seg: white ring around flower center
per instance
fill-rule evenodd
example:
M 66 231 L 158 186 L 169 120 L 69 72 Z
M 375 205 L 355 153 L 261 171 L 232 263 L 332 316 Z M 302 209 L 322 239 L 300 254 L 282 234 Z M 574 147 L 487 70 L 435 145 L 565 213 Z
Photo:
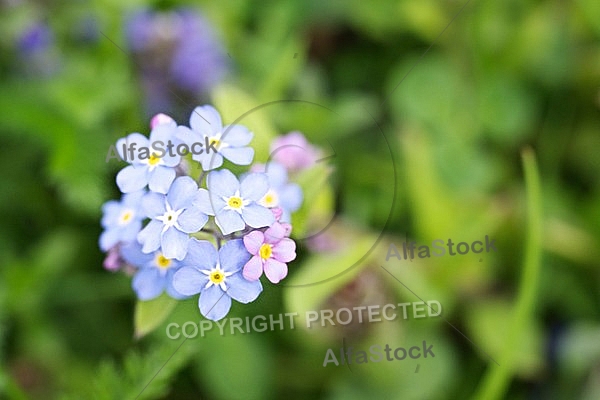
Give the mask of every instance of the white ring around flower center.
M 161 216 L 156 217 L 156 219 L 164 223 L 163 232 L 169 228 L 173 226 L 179 229 L 179 225 L 177 223 L 178 218 L 185 209 L 173 210 L 167 201 L 165 201 L 166 208 L 166 212 Z
M 269 208 L 273 208 L 278 206 L 279 204 L 279 197 L 277 193 L 277 192 L 270 188 L 267 192 L 261 199 L 258 203 L 263 206 Z
M 226 204 L 223 210 L 232 210 L 237 212 L 241 215 L 243 208 L 250 204 L 250 200 L 244 199 L 241 196 L 238 189 L 233 196 L 227 197 L 222 197 L 222 199 Z
M 217 263 L 213 269 L 209 270 L 201 270 L 202 273 L 208 276 L 208 281 L 204 289 L 206 289 L 214 285 L 219 285 L 223 291 L 227 291 L 227 287 L 226 283 L 227 277 L 231 276 L 234 272 L 226 272 L 220 268 L 220 264 Z
M 118 224 L 121 225 L 126 225 L 130 223 L 134 220 L 135 214 L 135 210 L 131 209 L 126 209 L 121 212 L 121 213 L 118 219 Z

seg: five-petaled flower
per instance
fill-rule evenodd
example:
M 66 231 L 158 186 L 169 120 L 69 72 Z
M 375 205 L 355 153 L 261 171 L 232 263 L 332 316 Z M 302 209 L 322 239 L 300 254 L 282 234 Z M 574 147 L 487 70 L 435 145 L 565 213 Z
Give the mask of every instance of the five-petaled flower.
M 216 222 L 224 235 L 237 231 L 243 230 L 247 225 L 253 228 L 257 228 L 270 226 L 275 220 L 274 213 L 257 203 L 268 190 L 268 180 L 266 174 L 256 173 L 248 174 L 241 182 L 227 169 L 210 172 L 207 178 L 207 184 L 210 195 L 211 206 L 213 207 Z
M 267 176 L 269 185 L 269 189 L 265 195 L 260 199 L 258 203 L 268 208 L 280 207 L 281 211 L 280 221 L 285 222 L 291 222 L 291 213 L 297 210 L 301 206 L 303 199 L 303 195 L 300 186 L 294 183 L 289 183 L 287 170 L 280 164 L 276 162 L 271 162 L 266 165 L 259 164 L 252 167 L 252 171 L 259 172 L 264 172 Z
M 199 189 L 194 180 L 187 176 L 177 178 L 173 183 L 167 195 L 156 193 L 147 193 L 142 202 L 142 207 L 146 214 L 151 220 L 148 224 L 137 236 L 139 242 L 143 245 L 143 253 L 152 253 L 160 248 L 166 258 L 182 260 L 187 252 L 189 238 L 188 234 L 195 233 L 202 229 L 208 220 L 208 215 L 213 215 L 211 210 L 208 193 L 205 189 Z
M 253 281 L 258 280 L 264 271 L 267 278 L 273 283 L 277 283 L 287 276 L 288 270 L 286 263 L 295 259 L 296 255 L 295 251 L 296 246 L 293 240 L 286 237 L 288 231 L 284 225 L 279 223 L 275 223 L 268 229 L 264 233 L 260 231 L 253 231 L 246 235 L 243 239 L 245 247 L 253 256 L 245 265 L 243 269 L 243 276 L 247 279 Z
M 235 164 L 240 165 L 250 165 L 254 156 L 254 150 L 248 145 L 252 139 L 253 135 L 247 128 L 241 125 L 228 125 L 223 127 L 221 118 L 217 110 L 210 106 L 206 106 L 196 107 L 192 113 L 190 119 L 190 125 L 191 129 L 183 126 L 178 127 L 177 137 L 190 146 L 195 142 L 205 143 L 212 143 L 218 152 L 203 152 L 200 154 L 193 154 L 192 159 L 201 162 L 203 170 L 207 171 L 220 167 L 223 163 L 223 157 Z
M 148 254 L 143 252 L 139 243 L 131 243 L 127 245 L 122 246 L 120 250 L 121 256 L 128 264 L 138 268 L 132 280 L 132 287 L 140 300 L 145 301 L 153 299 L 157 297 L 165 291 L 171 297 L 178 300 L 186 297 L 175 290 L 172 283 L 174 274 L 181 266 L 181 262 L 174 259 L 167 259 L 162 252 L 158 251 Z
M 117 174 L 116 181 L 119 188 L 123 193 L 133 192 L 141 189 L 148 185 L 151 191 L 166 194 L 176 176 L 175 167 L 180 163 L 181 155 L 166 150 L 165 145 L 170 142 L 179 143 L 175 136 L 177 128 L 176 122 L 172 120 L 155 124 L 148 138 L 139 133 L 133 133 L 117 141 L 116 148 L 121 158 L 131 164 L 123 169 Z
M 114 200 L 106 202 L 102 207 L 103 215 L 101 223 L 105 229 L 101 235 L 99 241 L 100 248 L 105 252 L 116 245 L 120 242 L 129 242 L 134 241 L 142 226 L 142 220 L 144 217 L 140 210 L 141 202 L 145 192 L 143 191 L 138 191 L 133 193 L 124 194 L 120 202 Z
M 183 295 L 190 296 L 200 293 L 199 300 L 199 308 L 202 315 L 211 320 L 216 321 L 225 317 L 230 310 L 232 298 L 237 301 L 244 304 L 254 301 L 262 291 L 261 281 L 250 281 L 245 279 L 242 274 L 242 268 L 251 256 L 244 247 L 242 240 L 237 239 L 226 242 L 218 252 L 210 242 L 198 240 L 194 238 L 190 242 L 188 254 L 182 262 L 182 267 L 175 273 L 173 281 L 174 288 Z

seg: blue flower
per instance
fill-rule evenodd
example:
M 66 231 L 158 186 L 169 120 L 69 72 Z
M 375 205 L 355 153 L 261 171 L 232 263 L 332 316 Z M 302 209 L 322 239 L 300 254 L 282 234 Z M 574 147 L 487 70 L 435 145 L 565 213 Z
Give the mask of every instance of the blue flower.
M 182 295 L 173 288 L 173 277 L 176 271 L 181 267 L 181 263 L 176 260 L 167 258 L 159 251 L 149 254 L 143 253 L 140 244 L 134 242 L 123 246 L 120 250 L 122 258 L 131 265 L 138 268 L 132 280 L 132 287 L 140 300 L 145 301 L 153 299 L 160 296 L 165 290 L 169 296 L 175 299 L 182 299 L 186 297 Z
M 142 207 L 146 214 L 151 220 L 148 224 L 137 236 L 138 242 L 142 244 L 144 253 L 152 253 L 160 248 L 166 258 L 182 260 L 187 253 L 189 238 L 188 234 L 197 232 L 207 223 L 208 215 L 212 215 L 208 193 L 205 189 L 199 189 L 194 180 L 187 176 L 177 178 L 173 183 L 167 196 L 157 193 L 147 193 L 142 202 Z
M 103 251 L 107 251 L 116 245 L 120 242 L 128 242 L 135 241 L 136 237 L 142 226 L 142 221 L 145 216 L 141 211 L 141 201 L 146 191 L 139 191 L 123 195 L 121 201 L 108 201 L 102 207 L 103 215 L 101 224 L 105 229 L 100 236 L 99 241 L 99 246 Z
M 261 165 L 252 168 L 253 171 L 257 171 L 264 170 L 268 178 L 269 185 L 269 189 L 265 195 L 259 200 L 258 204 L 268 208 L 273 208 L 278 207 L 282 209 L 282 215 L 280 219 L 281 222 L 291 222 L 291 213 L 295 211 L 301 206 L 303 199 L 302 190 L 298 184 L 288 182 L 288 176 L 286 168 L 276 162 L 270 162 L 266 167 Z
M 217 252 L 213 245 L 207 241 L 200 241 L 194 238 L 191 242 L 187 257 L 182 262 L 183 266 L 174 275 L 173 284 L 174 288 L 183 295 L 190 296 L 200 293 L 199 302 L 199 308 L 202 315 L 208 319 L 216 321 L 225 317 L 230 310 L 232 298 L 237 301 L 244 304 L 254 301 L 262 291 L 262 286 L 259 280 L 253 281 L 246 280 L 242 274 L 242 268 L 251 256 L 246 250 L 241 239 L 232 240 L 228 242 Z
M 169 143 L 176 145 L 180 143 L 175 137 L 177 126 L 174 121 L 158 124 L 152 129 L 149 139 L 138 133 L 133 133 L 117 141 L 116 149 L 119 153 L 120 157 L 131 164 L 123 169 L 117 174 L 116 181 L 119 188 L 123 193 L 133 192 L 141 189 L 148 185 L 151 191 L 165 194 L 176 176 L 175 167 L 179 164 L 181 157 L 173 148 L 167 148 Z
M 191 129 L 183 126 L 178 127 L 177 137 L 190 146 L 194 143 L 207 143 L 214 144 L 215 152 L 212 148 L 199 154 L 195 154 L 191 157 L 197 161 L 201 162 L 203 170 L 207 171 L 220 167 L 223 162 L 223 157 L 235 164 L 240 165 L 250 165 L 254 156 L 254 150 L 248 146 L 254 134 L 242 125 L 228 125 L 223 127 L 221 118 L 217 110 L 210 106 L 206 106 L 196 107 L 192 113 L 190 119 L 190 125 Z
M 266 174 L 254 173 L 248 174 L 240 183 L 230 170 L 224 170 L 210 172 L 207 179 L 211 205 L 214 211 L 216 223 L 225 235 L 245 229 L 246 224 L 254 228 L 270 226 L 275 220 L 273 213 L 268 209 L 256 203 L 268 192 L 268 180 Z

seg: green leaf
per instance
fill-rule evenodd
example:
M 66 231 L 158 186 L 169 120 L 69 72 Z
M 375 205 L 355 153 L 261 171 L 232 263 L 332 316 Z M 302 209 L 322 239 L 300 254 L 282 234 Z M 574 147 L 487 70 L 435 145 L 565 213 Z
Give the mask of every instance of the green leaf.
M 256 400 L 269 398 L 269 393 L 274 383 L 274 376 L 273 372 L 275 367 L 273 347 L 268 345 L 261 337 L 241 334 L 219 336 L 214 331 L 213 334 L 201 339 L 203 347 L 211 350 L 202 353 L 195 361 L 195 374 L 202 387 L 206 387 L 211 399 L 224 400 Z
M 165 294 L 163 294 L 159 297 L 149 301 L 138 301 L 136 304 L 134 320 L 135 328 L 135 337 L 140 338 L 151 332 L 155 329 L 171 314 L 177 303 L 177 301 Z
M 325 228 L 333 216 L 334 200 L 334 194 L 332 188 L 328 183 L 328 179 L 333 169 L 324 163 L 319 163 L 312 168 L 301 172 L 294 181 L 302 188 L 303 194 L 303 202 L 301 207 L 292 216 L 292 222 L 294 227 L 293 236 L 298 237 L 304 237 L 310 228 L 314 231 L 319 231 Z
M 300 265 L 301 270 L 294 274 L 286 283 L 284 298 L 287 309 L 299 313 L 298 326 L 305 326 L 304 319 L 306 311 L 317 310 L 319 306 L 329 296 L 349 282 L 365 267 L 372 265 L 371 260 L 378 254 L 371 252 L 377 239 L 372 235 L 368 234 L 336 221 L 328 230 L 328 234 L 332 235 L 340 247 L 335 251 L 313 255 L 306 261 Z
M 497 334 L 505 330 L 506 322 L 510 320 L 514 314 L 514 306 L 508 302 L 495 300 L 472 303 L 467 312 L 467 317 L 470 335 L 488 355 L 500 362 L 498 356 L 504 348 L 507 336 Z M 539 371 L 543 364 L 543 339 L 542 332 L 533 320 L 528 320 L 520 328 L 522 332 L 512 351 L 514 355 L 514 372 L 522 376 L 530 376 Z M 480 357 L 486 357 L 484 353 Z

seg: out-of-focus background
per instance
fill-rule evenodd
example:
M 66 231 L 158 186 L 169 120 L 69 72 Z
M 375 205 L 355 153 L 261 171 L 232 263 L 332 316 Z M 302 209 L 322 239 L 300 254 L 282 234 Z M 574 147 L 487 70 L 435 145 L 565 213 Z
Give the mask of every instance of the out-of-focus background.
M 0 399 L 84 399 L 600 399 L 600 8 L 596 0 L 558 1 L 471 1 L 450 25 L 464 1 L 357 0 L 337 1 L 44 1 L 1 0 L 0 9 Z M 260 299 L 246 307 L 234 306 L 231 315 L 240 317 L 427 300 L 438 300 L 444 309 L 440 317 L 307 329 L 300 323 L 292 330 L 220 336 L 217 329 L 185 342 L 166 338 L 166 323 L 201 320 L 194 300 L 182 302 L 160 327 L 142 338 L 134 338 L 135 297 L 128 275 L 104 271 L 98 241 L 102 203 L 119 197 L 114 175 L 126 164 L 105 158 L 110 145 L 130 132 L 149 133 L 149 118 L 162 111 L 184 125 L 195 105 L 214 104 L 228 122 L 261 105 L 250 117 L 258 153 L 269 153 L 262 133 L 300 131 L 324 152 L 334 170 L 328 183 L 324 219 L 336 214 L 322 238 L 299 243 L 299 253 L 283 286 L 267 285 Z M 434 345 L 435 358 L 323 367 L 326 351 L 346 346 L 367 350 L 372 345 L 411 346 L 424 340 Z M 390 243 L 401 249 L 405 240 L 426 244 L 438 238 L 472 242 L 487 235 L 496 241 L 497 252 L 408 260 L 387 257 Z

